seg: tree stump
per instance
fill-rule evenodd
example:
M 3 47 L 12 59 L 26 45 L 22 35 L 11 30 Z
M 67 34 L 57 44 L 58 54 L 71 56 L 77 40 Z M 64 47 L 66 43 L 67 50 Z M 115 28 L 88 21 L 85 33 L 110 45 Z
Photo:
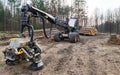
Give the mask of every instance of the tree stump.
M 111 38 L 108 40 L 109 45 L 110 44 L 120 45 L 120 36 L 115 34 L 113 34 L 109 37 Z

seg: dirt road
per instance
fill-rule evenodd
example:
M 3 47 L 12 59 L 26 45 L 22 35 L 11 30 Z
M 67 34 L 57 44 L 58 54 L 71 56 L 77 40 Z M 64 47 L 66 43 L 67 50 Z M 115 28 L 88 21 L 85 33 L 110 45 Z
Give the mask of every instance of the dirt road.
M 120 75 L 120 46 L 118 45 L 109 45 L 108 46 L 107 41 L 109 37 L 109 36 L 105 34 L 100 34 L 96 36 L 81 36 L 81 38 L 80 42 L 76 43 L 69 43 L 66 39 L 66 41 L 59 42 L 55 42 L 51 40 L 49 40 L 43 39 L 38 41 L 42 49 L 42 59 L 44 63 L 44 67 L 42 70 L 34 72 L 33 71 L 29 71 L 27 68 L 29 64 L 29 63 L 24 62 L 24 65 L 23 62 L 18 65 L 13 66 L 9 66 L 5 65 L 3 55 L 2 57 L 2 53 L 0 53 L 1 54 L 0 57 L 1 58 L 0 65 L 0 75 Z M 3 49 L 4 47 L 2 46 L 1 48 Z

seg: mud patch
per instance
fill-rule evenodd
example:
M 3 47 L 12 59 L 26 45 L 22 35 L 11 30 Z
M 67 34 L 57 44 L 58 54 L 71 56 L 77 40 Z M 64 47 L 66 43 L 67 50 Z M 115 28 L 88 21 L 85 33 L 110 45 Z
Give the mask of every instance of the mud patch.
M 76 67 L 78 68 L 82 68 L 80 67 L 84 65 L 84 64 L 82 60 L 83 59 L 77 58 L 76 63 Z
M 67 74 L 70 75 L 79 75 L 79 73 L 77 73 L 74 71 L 67 71 Z
M 44 59 L 43 60 L 45 66 L 46 66 L 55 60 L 55 57 L 54 56 L 50 56 L 48 57 L 47 57 Z
M 64 72 L 69 64 L 69 63 L 72 59 L 73 55 L 72 57 L 73 49 L 72 51 L 73 47 L 74 46 L 70 46 L 67 48 L 65 48 L 58 51 L 57 54 L 63 55 L 62 56 L 58 61 L 56 65 L 57 65 L 54 69 L 54 71 L 58 73 L 63 72 Z
M 57 54 L 61 54 L 66 55 L 67 54 L 68 55 L 73 53 L 73 49 L 72 51 L 73 47 L 74 46 L 69 46 L 68 48 L 60 49 L 57 53 Z
M 88 67 L 89 65 L 88 75 L 97 75 L 97 67 L 98 69 L 96 62 L 95 64 L 95 60 L 90 58 L 89 60 Z
M 55 68 L 54 69 L 55 72 L 57 73 L 64 72 L 69 64 L 70 61 L 72 57 L 64 56 L 66 57 L 61 57 L 63 58 L 59 59 L 58 63 L 57 63 Z
M 14 74 L 10 74 L 13 75 L 34 75 L 31 73 L 12 73 Z

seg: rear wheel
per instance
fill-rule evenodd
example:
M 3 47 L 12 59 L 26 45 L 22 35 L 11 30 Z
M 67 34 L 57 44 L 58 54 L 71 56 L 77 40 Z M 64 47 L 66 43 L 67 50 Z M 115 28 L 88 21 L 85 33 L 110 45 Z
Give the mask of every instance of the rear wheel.
M 75 32 L 70 32 L 69 35 L 69 40 L 71 43 L 75 43 L 79 41 L 79 33 Z
M 64 40 L 63 39 L 62 33 L 58 32 L 54 34 L 54 40 L 57 42 L 62 41 L 60 40 Z

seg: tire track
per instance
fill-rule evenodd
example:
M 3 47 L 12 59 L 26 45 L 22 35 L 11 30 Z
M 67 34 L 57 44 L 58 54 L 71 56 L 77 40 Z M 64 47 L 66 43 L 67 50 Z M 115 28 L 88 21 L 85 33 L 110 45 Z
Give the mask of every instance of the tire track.
M 54 71 L 57 73 L 61 73 L 65 71 L 66 69 L 67 67 L 68 69 L 69 63 L 72 59 L 72 57 L 73 49 L 72 51 L 73 47 L 71 44 L 68 48 L 65 48 L 58 51 L 57 54 L 62 56 L 58 61 L 55 67 L 54 66 Z
M 93 50 L 94 46 L 93 48 L 90 44 L 90 46 L 88 46 L 88 53 L 87 53 L 89 58 L 88 61 L 87 65 L 88 63 L 88 75 L 99 75 L 97 73 L 97 69 L 98 67 L 96 62 L 95 59 L 94 55 L 95 53 L 94 48 Z

